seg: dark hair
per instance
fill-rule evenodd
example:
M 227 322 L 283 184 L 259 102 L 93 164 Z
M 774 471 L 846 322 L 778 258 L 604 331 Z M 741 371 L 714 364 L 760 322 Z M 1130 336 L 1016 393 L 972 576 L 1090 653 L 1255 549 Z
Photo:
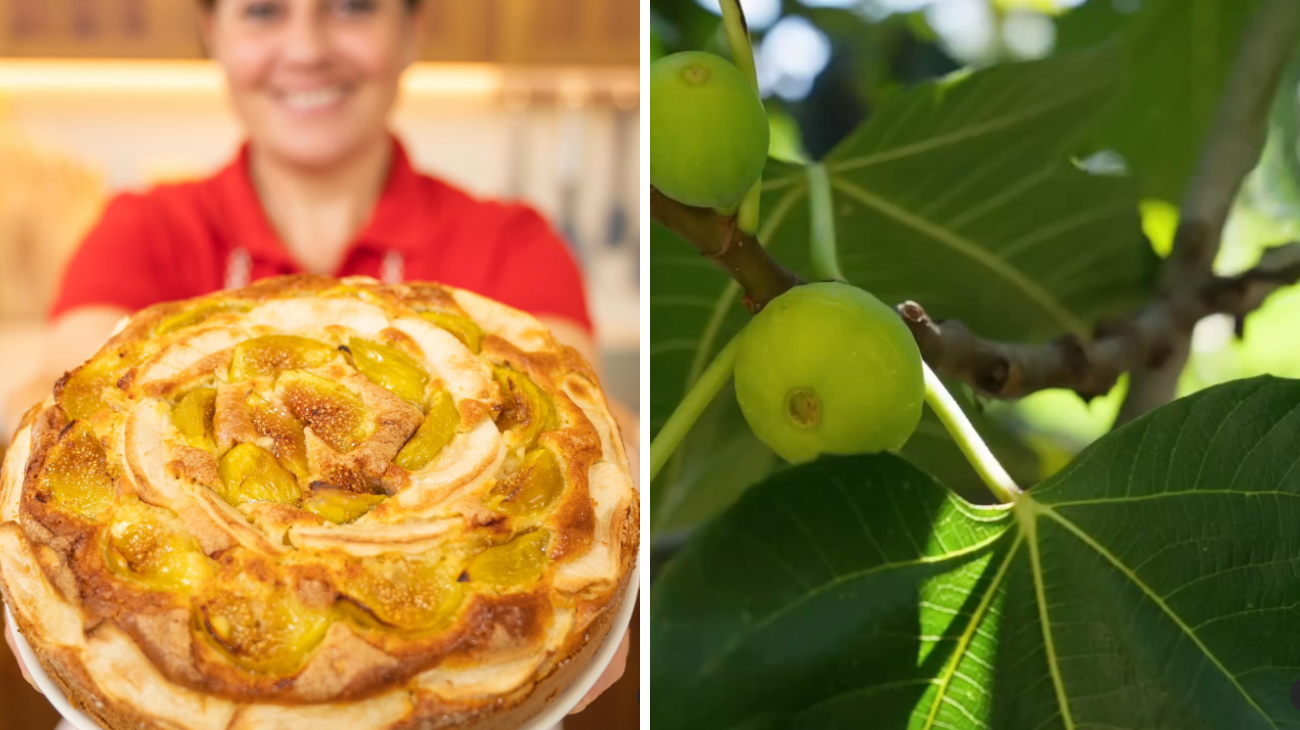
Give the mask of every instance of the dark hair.
M 419 6 L 423 0 L 405 0 L 408 8 L 412 10 Z M 200 0 L 201 5 L 208 9 L 212 9 L 218 0 Z

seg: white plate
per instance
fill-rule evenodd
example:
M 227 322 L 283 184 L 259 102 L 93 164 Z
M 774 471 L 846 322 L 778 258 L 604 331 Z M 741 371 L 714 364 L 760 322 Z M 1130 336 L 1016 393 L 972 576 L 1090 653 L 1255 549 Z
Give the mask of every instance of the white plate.
M 627 594 L 605 640 L 588 665 L 572 684 L 540 713 L 518 730 L 549 730 L 560 723 L 596 683 L 616 651 L 634 610 L 638 588 L 638 571 L 633 569 Z M 103 730 L 94 720 L 72 706 L 59 688 L 46 674 L 28 643 L 17 629 L 7 606 L 5 606 L 6 622 L 15 628 L 14 634 L 19 655 L 39 688 L 59 713 L 78 730 Z

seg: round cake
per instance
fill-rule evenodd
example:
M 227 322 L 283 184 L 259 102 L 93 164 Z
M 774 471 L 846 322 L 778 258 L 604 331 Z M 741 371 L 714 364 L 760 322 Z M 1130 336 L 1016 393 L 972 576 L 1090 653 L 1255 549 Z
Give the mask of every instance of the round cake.
M 464 290 L 433 284 L 383 285 L 371 279 L 294 276 L 188 301 L 154 306 L 135 314 L 88 362 L 62 377 L 48 400 L 26 413 L 0 472 L 0 592 L 45 670 L 72 701 L 110 730 L 183 730 L 515 728 L 535 715 L 576 677 L 610 630 L 636 563 L 639 500 L 619 431 L 591 366 L 528 315 Z

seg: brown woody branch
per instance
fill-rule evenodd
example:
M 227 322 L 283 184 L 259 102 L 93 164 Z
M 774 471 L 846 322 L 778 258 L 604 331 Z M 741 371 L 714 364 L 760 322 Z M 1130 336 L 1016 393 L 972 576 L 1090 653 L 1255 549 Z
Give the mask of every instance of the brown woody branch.
M 1264 0 L 1242 37 L 1239 51 L 1218 104 L 1215 117 L 1180 207 L 1180 222 L 1175 234 L 1173 250 L 1163 269 L 1162 288 L 1164 295 L 1173 300 L 1195 300 L 1212 279 L 1212 264 L 1220 246 L 1223 228 L 1242 182 L 1257 163 L 1267 137 L 1267 118 L 1284 68 L 1293 53 L 1300 24 L 1300 4 L 1294 0 Z M 1117 421 L 1122 424 L 1172 399 L 1189 353 L 1193 319 L 1165 337 L 1165 355 L 1150 362 L 1138 362 L 1132 372 L 1129 391 Z M 1195 309 L 1195 303 L 1183 301 L 1178 306 L 1182 309 Z
M 1120 375 L 1144 366 L 1157 367 L 1170 355 L 1170 343 L 1202 318 L 1215 313 L 1233 316 L 1238 334 L 1242 332 L 1246 315 L 1255 310 L 1273 291 L 1300 280 L 1300 242 L 1270 249 L 1257 267 L 1235 277 L 1211 277 L 1193 297 L 1159 297 L 1127 319 L 1102 323 L 1090 341 L 1070 334 L 1042 344 L 1005 343 L 982 338 L 957 321 L 932 321 L 918 303 L 906 302 L 896 308 L 915 337 L 924 358 L 939 374 L 969 383 L 979 391 L 998 398 L 1015 398 L 1048 388 L 1071 389 L 1086 399 L 1108 393 Z
M 703 255 L 718 265 L 740 284 L 744 292 L 746 308 L 755 313 L 769 301 L 790 288 L 803 281 L 773 258 L 754 236 L 739 229 L 734 216 L 722 216 L 710 209 L 688 206 L 672 199 L 651 188 L 651 210 L 653 219 L 676 233 L 692 245 Z
M 1109 392 L 1120 375 L 1142 366 L 1156 367 L 1169 356 L 1171 342 L 1211 313 L 1233 316 L 1239 336 L 1243 331 L 1245 317 L 1260 306 L 1275 290 L 1300 281 L 1300 242 L 1269 249 L 1256 267 L 1234 277 L 1210 277 L 1193 296 L 1160 296 L 1128 318 L 1102 323 L 1090 341 L 1070 334 L 1042 344 L 1003 342 L 982 338 L 957 320 L 932 320 L 918 303 L 907 302 L 896 307 L 914 336 L 926 361 L 941 375 L 966 382 L 984 394 L 1000 398 L 1016 398 L 1049 388 L 1071 389 L 1086 399 Z M 710 210 L 684 206 L 652 190 L 652 218 L 678 233 L 706 256 L 726 269 L 740 284 L 753 311 L 802 280 L 769 256 L 754 237 L 737 230 L 733 221 Z

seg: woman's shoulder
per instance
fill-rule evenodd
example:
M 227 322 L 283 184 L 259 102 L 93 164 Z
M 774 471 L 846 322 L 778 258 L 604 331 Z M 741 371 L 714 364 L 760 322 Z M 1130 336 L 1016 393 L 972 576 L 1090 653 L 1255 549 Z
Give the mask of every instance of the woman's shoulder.
M 132 214 L 147 213 L 153 215 L 187 215 L 205 209 L 213 200 L 221 173 L 206 178 L 162 181 L 142 188 L 128 189 L 118 192 L 110 198 L 107 207 Z
M 420 172 L 416 176 L 423 208 L 438 218 L 438 222 L 455 229 L 473 231 L 479 234 L 500 234 L 505 242 L 517 239 L 520 232 L 550 233 L 544 214 L 527 202 L 495 197 L 472 192 L 435 175 Z
M 223 229 L 235 216 L 228 203 L 229 196 L 222 192 L 222 172 L 206 178 L 168 181 L 156 183 L 148 187 L 124 190 L 113 195 L 107 202 L 98 227 L 119 231 L 125 231 L 151 239 L 156 246 L 183 241 L 192 246 L 212 236 L 215 231 Z

